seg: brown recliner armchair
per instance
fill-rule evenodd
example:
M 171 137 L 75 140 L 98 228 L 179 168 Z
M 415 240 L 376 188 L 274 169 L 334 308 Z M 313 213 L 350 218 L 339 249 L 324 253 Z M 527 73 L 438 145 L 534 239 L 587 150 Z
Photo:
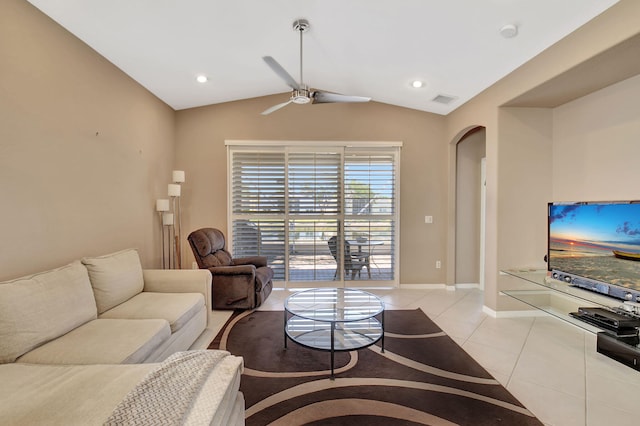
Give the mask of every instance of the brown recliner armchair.
M 272 291 L 273 270 L 267 266 L 267 259 L 263 256 L 253 256 L 233 259 L 229 252 L 225 248 L 225 236 L 220 230 L 212 228 L 203 228 L 193 232 L 187 237 L 197 263 L 200 269 L 208 269 L 212 274 L 212 306 L 216 309 L 252 309 L 260 306 Z

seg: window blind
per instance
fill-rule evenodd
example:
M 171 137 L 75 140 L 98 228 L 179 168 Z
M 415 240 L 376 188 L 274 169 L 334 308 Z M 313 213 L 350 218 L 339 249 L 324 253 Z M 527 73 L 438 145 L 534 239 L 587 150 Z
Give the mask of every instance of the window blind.
M 274 269 L 276 281 L 284 281 L 285 285 L 312 281 L 335 286 L 335 280 L 352 279 L 348 260 L 344 258 L 345 250 L 368 261 L 369 268 L 364 267 L 354 278 L 363 281 L 363 286 L 376 282 L 397 283 L 396 239 L 398 223 L 397 216 L 397 187 L 399 156 L 399 148 L 359 148 L 316 146 L 255 146 L 245 143 L 241 146 L 229 146 L 229 213 L 233 256 L 267 255 L 269 265 Z
M 351 247 L 351 252 L 358 254 L 366 253 L 370 255 L 371 267 L 377 268 L 379 280 L 394 280 L 396 220 L 395 220 L 396 192 L 395 188 L 396 178 L 396 161 L 394 152 L 371 153 L 363 152 L 346 152 L 344 161 L 345 202 L 344 227 L 344 238 Z

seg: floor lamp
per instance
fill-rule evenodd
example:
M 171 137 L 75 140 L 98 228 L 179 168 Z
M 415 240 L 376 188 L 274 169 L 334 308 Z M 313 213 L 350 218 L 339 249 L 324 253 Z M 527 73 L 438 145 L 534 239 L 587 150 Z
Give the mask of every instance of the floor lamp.
M 172 173 L 172 183 L 168 184 L 167 192 L 169 199 L 156 199 L 156 210 L 159 214 L 161 219 L 162 251 L 162 265 L 163 269 L 182 269 L 181 214 L 180 197 L 181 199 L 181 184 L 185 182 L 185 171 L 175 170 Z M 167 243 L 165 249 L 165 234 Z
M 172 235 L 176 233 L 171 231 L 174 230 L 174 213 L 164 212 L 162 216 L 163 232 L 163 267 L 164 265 L 164 234 L 165 236 L 164 228 L 167 227 L 167 231 L 166 231 L 168 243 L 167 244 L 167 258 L 168 268 L 171 269 L 172 249 L 171 251 L 172 241 Z M 174 260 L 174 268 L 175 266 L 175 258 Z M 175 257 L 175 250 L 174 255 Z
M 174 242 L 175 246 L 174 253 L 174 266 L 178 269 L 182 269 L 182 241 L 181 224 L 182 220 L 180 198 L 181 200 L 181 184 L 185 182 L 185 171 L 175 170 L 172 173 L 172 179 L 173 183 L 168 185 L 168 194 L 171 198 L 173 203 L 173 211 L 175 215 L 175 219 L 177 230 L 174 226 Z
M 169 201 L 168 199 L 156 199 L 156 210 L 159 214 L 161 230 L 162 242 L 161 246 L 162 250 L 162 265 L 163 269 L 166 269 L 165 243 L 165 225 L 164 214 L 168 212 L 170 208 Z

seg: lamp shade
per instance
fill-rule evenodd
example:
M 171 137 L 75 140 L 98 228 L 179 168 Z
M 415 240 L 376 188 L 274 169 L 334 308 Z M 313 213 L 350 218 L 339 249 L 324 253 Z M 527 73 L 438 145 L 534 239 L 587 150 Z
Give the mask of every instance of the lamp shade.
M 169 211 L 169 200 L 167 199 L 157 199 L 156 202 L 156 211 L 160 212 L 164 212 Z
M 168 184 L 168 195 L 172 197 L 179 197 L 181 194 L 181 186 L 178 184 Z
M 168 226 L 173 225 L 174 223 L 174 214 L 172 213 L 163 213 L 163 225 Z
M 174 170 L 172 173 L 172 177 L 173 177 L 172 181 L 175 183 L 181 183 L 185 182 L 185 172 L 180 170 Z

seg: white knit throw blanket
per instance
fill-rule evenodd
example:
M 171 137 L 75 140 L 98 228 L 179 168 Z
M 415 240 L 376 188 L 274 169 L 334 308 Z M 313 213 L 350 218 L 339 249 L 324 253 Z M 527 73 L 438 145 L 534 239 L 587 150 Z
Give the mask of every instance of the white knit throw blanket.
M 195 400 L 209 374 L 221 360 L 230 354 L 224 351 L 199 350 L 175 353 L 168 358 L 142 380 L 118 405 L 104 424 L 108 426 L 137 425 L 143 426 L 174 425 L 183 424 L 192 407 Z

